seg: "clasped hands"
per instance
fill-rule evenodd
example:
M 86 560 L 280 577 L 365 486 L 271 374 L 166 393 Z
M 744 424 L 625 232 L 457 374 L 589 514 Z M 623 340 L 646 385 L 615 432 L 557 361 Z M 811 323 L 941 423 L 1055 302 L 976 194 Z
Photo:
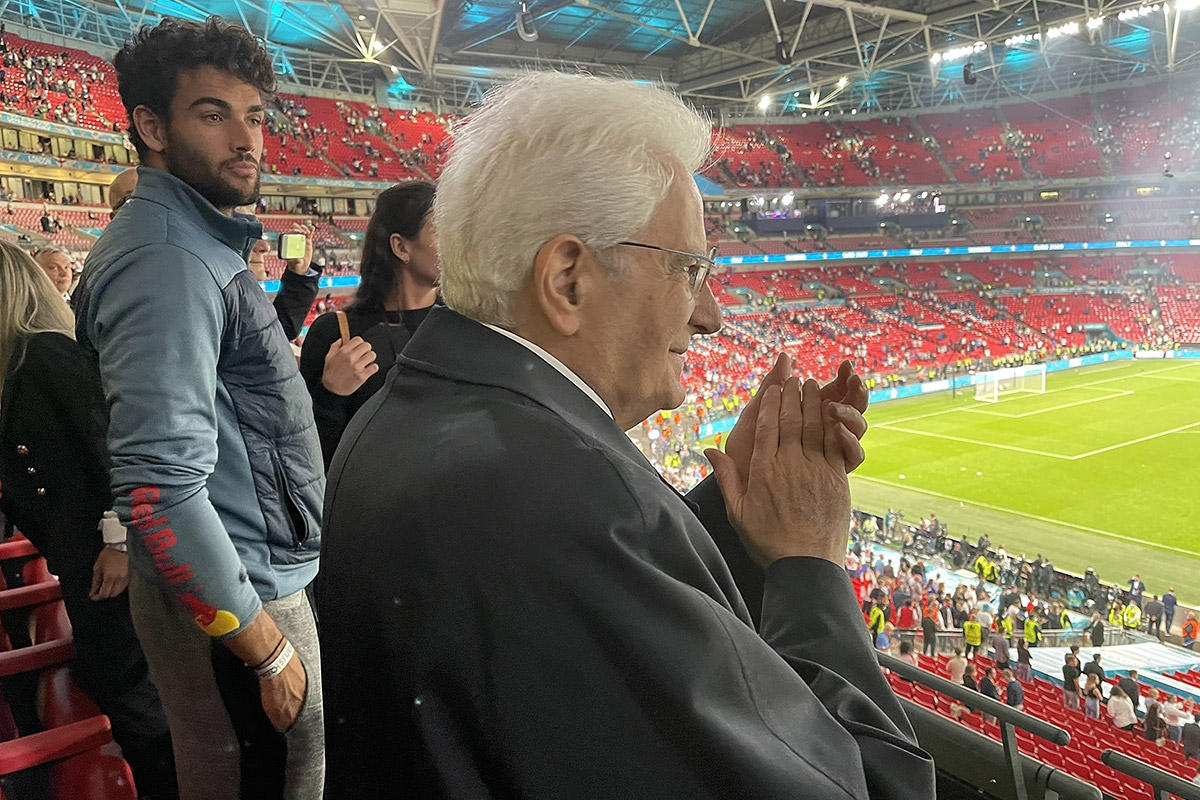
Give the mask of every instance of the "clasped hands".
M 866 456 L 859 441 L 866 431 L 867 390 L 848 361 L 841 364 L 836 380 L 821 388 L 814 380 L 802 381 L 791 375 L 791 361 L 785 353 L 780 355 L 752 400 L 745 407 L 727 441 L 725 451 L 705 450 L 725 501 L 728 516 L 752 559 L 764 569 L 780 558 L 799 556 L 823 558 L 843 566 L 850 512 L 850 495 L 847 475 L 861 464 Z

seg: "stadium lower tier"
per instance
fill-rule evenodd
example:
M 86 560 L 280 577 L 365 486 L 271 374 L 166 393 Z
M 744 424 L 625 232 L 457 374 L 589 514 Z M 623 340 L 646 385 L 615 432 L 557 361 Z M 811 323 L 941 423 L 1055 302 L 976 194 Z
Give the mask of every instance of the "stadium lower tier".
M 1017 739 L 1022 752 L 1096 786 L 1109 798 L 1116 800 L 1153 800 L 1147 785 L 1103 764 L 1099 755 L 1106 749 L 1115 750 L 1189 781 L 1197 775 L 1197 761 L 1186 757 L 1177 742 L 1167 739 L 1161 744 L 1147 740 L 1140 720 L 1131 732 L 1118 729 L 1100 708 L 1101 718 L 1089 717 L 1084 712 L 1065 706 L 1062 686 L 1036 676 L 1024 683 L 1024 712 L 1062 728 L 1070 734 L 1071 742 L 1065 746 L 1052 744 L 1017 729 Z M 896 693 L 994 740 L 1000 741 L 1000 729 L 997 724 L 941 693 L 889 673 L 888 679 Z M 935 675 L 949 679 L 948 656 L 929 657 L 918 656 L 918 666 Z M 978 672 L 995 664 L 988 656 L 978 656 L 972 660 Z M 1143 703 L 1150 685 L 1141 682 Z M 1116 685 L 1117 677 L 1110 677 L 1106 683 Z M 998 685 L 1003 697 L 1005 686 Z

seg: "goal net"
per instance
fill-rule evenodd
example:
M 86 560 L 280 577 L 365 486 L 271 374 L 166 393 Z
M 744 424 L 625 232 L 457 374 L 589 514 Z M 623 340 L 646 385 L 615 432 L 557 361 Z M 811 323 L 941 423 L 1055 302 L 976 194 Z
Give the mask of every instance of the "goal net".
M 996 402 L 1003 396 L 1018 393 L 1030 393 L 1043 394 L 1046 390 L 1046 365 L 1040 364 L 1020 367 L 1005 368 L 978 374 L 975 385 L 975 399 L 984 402 Z

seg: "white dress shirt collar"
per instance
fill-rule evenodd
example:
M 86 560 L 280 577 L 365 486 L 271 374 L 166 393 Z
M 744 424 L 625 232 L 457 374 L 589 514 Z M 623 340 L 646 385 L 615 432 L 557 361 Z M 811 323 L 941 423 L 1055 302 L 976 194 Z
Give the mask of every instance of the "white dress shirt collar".
M 564 364 L 544 349 L 512 332 L 493 325 L 484 323 L 486 327 L 520 344 L 538 356 L 569 380 L 600 407 L 612 419 L 613 413 L 596 392 Z

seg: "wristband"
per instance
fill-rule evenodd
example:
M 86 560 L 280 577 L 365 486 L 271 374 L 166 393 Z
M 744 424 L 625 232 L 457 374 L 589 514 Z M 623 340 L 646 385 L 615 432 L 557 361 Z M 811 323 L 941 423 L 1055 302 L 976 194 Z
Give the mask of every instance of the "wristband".
M 295 654 L 295 650 L 290 641 L 287 641 L 279 655 L 271 663 L 264 667 L 256 670 L 256 674 L 260 680 L 270 679 L 281 673 L 288 665 Z
M 123 545 L 126 541 L 126 530 L 121 524 L 114 511 L 109 510 L 103 514 L 98 526 L 101 533 L 104 544 L 108 545 L 121 544 Z
M 251 665 L 247 664 L 247 666 L 256 671 L 262 668 L 275 659 L 280 652 L 286 638 L 282 633 L 280 639 L 265 658 L 255 665 Z

